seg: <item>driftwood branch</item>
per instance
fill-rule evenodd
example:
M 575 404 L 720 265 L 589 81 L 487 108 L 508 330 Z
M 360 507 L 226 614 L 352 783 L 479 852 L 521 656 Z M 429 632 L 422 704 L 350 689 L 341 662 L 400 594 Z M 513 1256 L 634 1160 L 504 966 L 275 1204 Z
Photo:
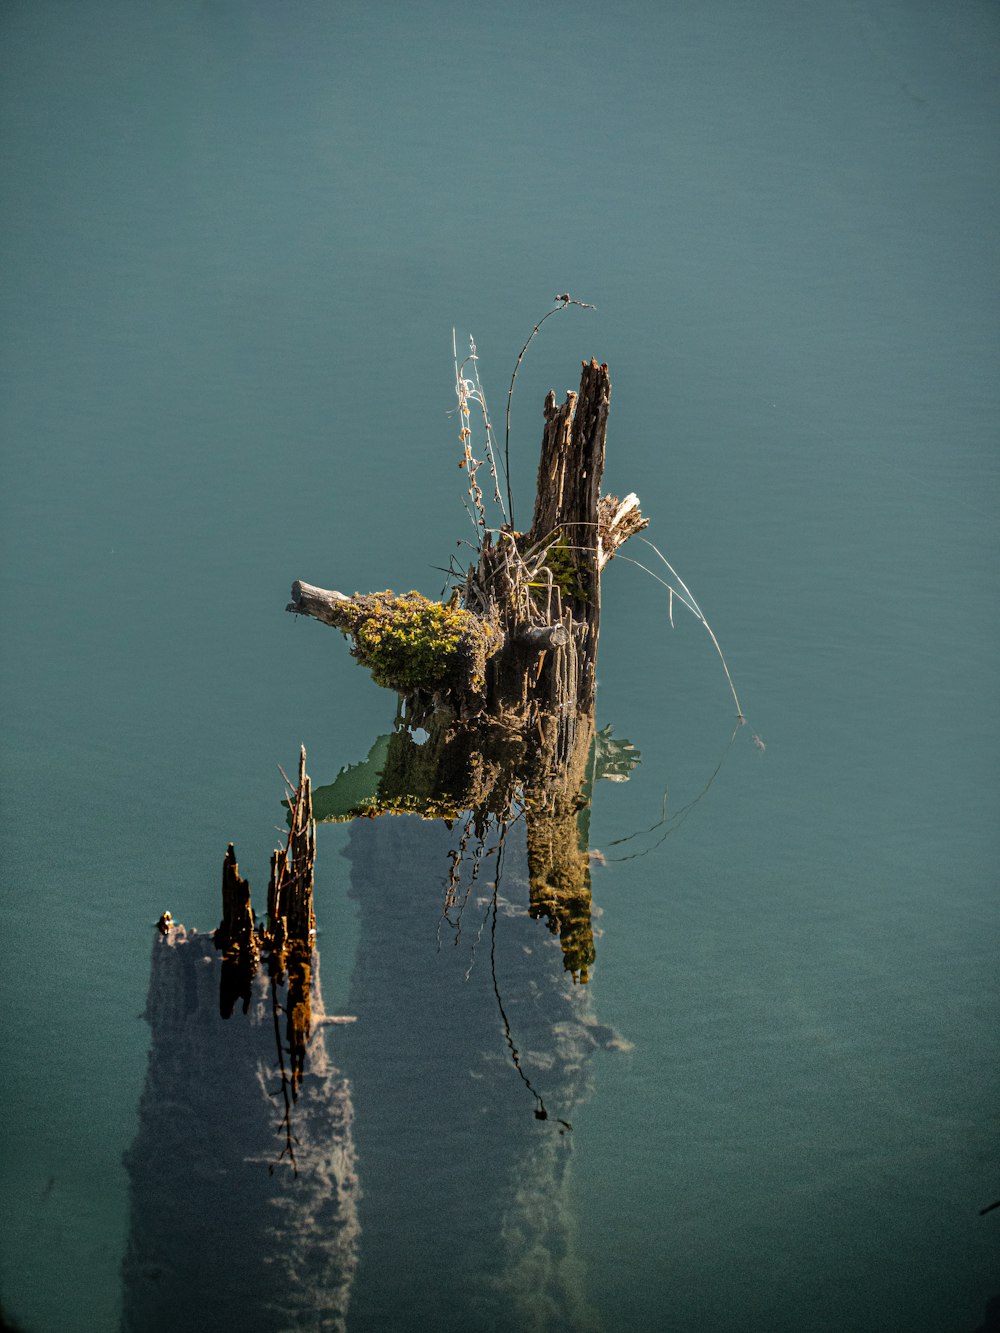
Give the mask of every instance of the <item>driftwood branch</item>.
M 356 600 L 337 591 L 319 588 L 297 580 L 291 587 L 292 600 L 285 609 L 294 614 L 310 616 L 332 626 L 344 629 L 343 609 L 345 604 Z M 569 638 L 569 633 L 563 624 L 559 623 L 548 625 L 530 625 L 519 628 L 514 636 L 519 644 L 536 652 L 567 645 Z
M 296 579 L 291 588 L 291 601 L 286 608 L 287 612 L 310 616 L 331 625 L 339 627 L 340 622 L 336 617 L 337 604 L 352 600 L 338 591 L 323 589 Z

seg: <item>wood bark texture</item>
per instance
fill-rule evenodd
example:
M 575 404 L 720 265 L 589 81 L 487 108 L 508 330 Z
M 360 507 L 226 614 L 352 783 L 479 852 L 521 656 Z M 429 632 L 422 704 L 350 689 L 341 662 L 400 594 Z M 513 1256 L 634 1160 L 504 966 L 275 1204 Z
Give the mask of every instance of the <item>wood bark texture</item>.
M 502 645 L 486 662 L 485 690 L 451 689 L 450 705 L 460 720 L 480 719 L 531 737 L 531 749 L 543 756 L 540 767 L 553 771 L 568 764 L 576 751 L 577 720 L 592 728 L 600 618 L 600 572 L 625 540 L 646 526 L 636 495 L 601 497 L 611 389 L 608 367 L 593 360 L 583 363 L 579 389 L 558 405 L 551 391 L 546 399 L 534 514 L 529 532 L 520 535 L 507 527 L 483 532 L 478 564 L 469 569 L 459 603 L 502 636 Z M 351 623 L 343 604 L 355 599 L 296 580 L 288 610 L 343 628 Z M 440 703 L 433 691 L 417 689 L 408 701 L 414 718 L 431 713 Z
M 292 601 L 285 607 L 288 612 L 310 616 L 328 624 L 339 626 L 335 614 L 336 604 L 350 599 L 340 592 L 319 588 L 297 579 L 292 585 L 291 594 Z

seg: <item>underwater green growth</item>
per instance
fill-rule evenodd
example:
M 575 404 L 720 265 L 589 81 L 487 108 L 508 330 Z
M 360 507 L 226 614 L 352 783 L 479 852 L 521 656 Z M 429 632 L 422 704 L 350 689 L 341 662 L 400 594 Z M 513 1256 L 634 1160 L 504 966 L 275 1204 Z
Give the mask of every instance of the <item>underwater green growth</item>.
M 486 660 L 500 645 L 500 632 L 460 606 L 431 601 L 417 592 L 397 595 L 388 590 L 352 598 L 337 609 L 342 628 L 354 638 L 354 657 L 369 669 L 376 684 L 404 693 L 419 689 L 482 689 Z
M 445 797 L 437 800 L 417 795 L 400 795 L 383 799 L 377 796 L 366 799 L 351 811 L 351 818 L 377 818 L 386 814 L 398 816 L 407 815 L 416 815 L 425 820 L 457 821 L 461 816 L 465 807 L 454 803 Z

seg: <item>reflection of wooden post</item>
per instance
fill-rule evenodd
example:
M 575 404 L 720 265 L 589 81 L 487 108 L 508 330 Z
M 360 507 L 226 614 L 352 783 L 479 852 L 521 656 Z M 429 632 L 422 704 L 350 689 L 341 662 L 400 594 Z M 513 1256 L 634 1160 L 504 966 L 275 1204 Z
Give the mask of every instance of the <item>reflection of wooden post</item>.
M 416 812 L 426 818 L 456 820 L 471 810 L 476 837 L 484 836 L 491 817 L 502 823 L 510 819 L 512 810 L 523 804 L 526 824 L 531 916 L 543 920 L 560 939 L 566 968 L 574 979 L 586 983 L 595 955 L 591 918 L 590 865 L 587 844 L 590 793 L 587 770 L 594 741 L 593 711 L 576 719 L 574 749 L 567 766 L 553 766 L 551 749 L 528 753 L 523 737 L 489 729 L 449 728 L 442 722 L 432 723 L 429 737 L 419 745 L 406 729 L 389 736 L 384 763 L 368 809 L 372 814 Z
M 527 793 L 526 828 L 531 917 L 544 920 L 551 932 L 559 936 L 564 966 L 576 982 L 586 983 L 596 955 L 591 920 L 591 884 L 587 840 L 589 805 L 586 772 L 594 735 L 592 710 L 582 726 L 578 720 L 574 752 L 569 767 L 540 793 Z

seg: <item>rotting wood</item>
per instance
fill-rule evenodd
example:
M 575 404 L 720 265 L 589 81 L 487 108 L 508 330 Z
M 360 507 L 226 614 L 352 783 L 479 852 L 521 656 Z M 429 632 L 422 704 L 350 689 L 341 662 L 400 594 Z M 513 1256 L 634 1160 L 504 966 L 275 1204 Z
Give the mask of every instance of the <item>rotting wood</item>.
M 297 1097 L 305 1067 L 306 1054 L 312 1030 L 310 995 L 315 925 L 313 900 L 316 847 L 312 806 L 311 781 L 306 771 L 306 752 L 301 747 L 297 789 L 289 798 L 291 828 L 285 848 L 276 849 L 271 858 L 271 876 L 268 889 L 268 924 L 271 930 L 269 945 L 269 969 L 273 988 L 287 977 L 288 988 L 285 1003 L 287 1041 L 290 1060 L 291 1093 Z
M 285 609 L 290 612 L 310 616 L 330 625 L 340 625 L 336 618 L 337 604 L 349 600 L 346 595 L 337 591 L 322 589 L 296 579 L 292 585 L 291 592 L 291 601 Z
M 291 1091 L 296 1096 L 304 1067 L 305 1052 L 311 1031 L 310 984 L 315 926 L 313 899 L 316 848 L 310 779 L 306 771 L 306 752 L 301 748 L 297 786 L 288 797 L 292 825 L 285 845 L 272 853 L 266 919 L 258 925 L 252 909 L 250 883 L 239 875 L 234 846 L 230 843 L 223 866 L 223 919 L 214 935 L 215 946 L 224 953 L 220 989 L 220 1011 L 223 1018 L 231 1017 L 238 999 L 247 1013 L 255 976 L 262 952 L 267 955 L 267 968 L 273 987 L 288 981 L 286 1036 L 291 1059 Z
M 551 391 L 544 404 L 544 426 L 533 520 L 527 533 L 517 534 L 508 527 L 484 532 L 477 564 L 470 568 L 457 599 L 447 605 L 472 614 L 491 636 L 485 650 L 465 670 L 445 671 L 433 653 L 425 653 L 436 674 L 417 681 L 400 672 L 398 665 L 387 671 L 358 631 L 359 605 L 367 600 L 295 581 L 287 611 L 313 617 L 353 635 L 355 656 L 371 667 L 376 680 L 408 696 L 411 722 L 446 707 L 457 719 L 522 731 L 532 748 L 545 752 L 544 766 L 566 766 L 574 752 L 578 720 L 593 712 L 600 619 L 600 573 L 624 541 L 647 526 L 635 495 L 601 497 L 611 388 L 607 365 L 583 362 L 580 387 L 559 404 Z M 457 666 L 472 658 L 463 639 L 452 647 Z M 415 646 L 422 652 L 428 647 L 423 640 Z
M 519 642 L 539 652 L 546 649 L 565 647 L 570 640 L 569 632 L 563 623 L 553 625 L 529 626 L 521 630 L 517 637 Z
M 278 971 L 283 971 L 285 951 L 292 943 L 308 944 L 315 934 L 315 919 L 313 905 L 314 872 L 316 851 L 312 806 L 311 781 L 305 769 L 306 756 L 304 746 L 300 751 L 298 786 L 288 800 L 292 817 L 290 833 L 285 847 L 276 849 L 271 856 L 271 874 L 268 888 L 267 927 L 272 958 L 278 959 Z
M 255 920 L 251 902 L 249 882 L 240 876 L 233 843 L 230 843 L 224 860 L 222 880 L 223 918 L 214 935 L 215 946 L 223 953 L 220 988 L 220 1014 L 225 1019 L 232 1015 L 237 1000 L 241 1000 L 245 1014 L 248 1010 L 252 993 L 253 978 L 259 962 L 259 944 L 255 930 Z
M 396 614 L 388 594 L 347 597 L 297 582 L 287 609 L 337 626 L 354 638 L 354 653 L 380 684 L 397 684 L 402 701 L 369 814 L 410 812 L 451 821 L 470 810 L 476 836 L 483 836 L 493 820 L 504 826 L 520 808 L 527 824 L 531 911 L 559 935 L 567 971 L 585 983 L 595 954 L 590 918 L 590 862 L 587 852 L 588 765 L 595 741 L 594 707 L 601 604 L 601 572 L 624 542 L 647 526 L 635 494 L 600 496 L 606 451 L 611 387 L 607 366 L 592 360 L 582 366 L 580 387 L 559 404 L 551 391 L 546 399 L 534 513 L 528 532 L 483 528 L 478 558 L 449 604 L 430 603 L 443 625 L 448 615 L 464 615 L 489 634 L 488 651 L 481 651 L 474 667 L 447 673 L 425 640 L 418 645 L 435 671 L 405 689 L 399 662 L 386 662 L 384 644 L 390 624 L 377 620 L 374 635 L 363 617 Z M 417 725 L 429 733 L 420 744 L 411 735 Z M 400 618 L 414 615 L 409 603 L 400 607 Z M 449 624 L 459 640 L 463 629 Z

